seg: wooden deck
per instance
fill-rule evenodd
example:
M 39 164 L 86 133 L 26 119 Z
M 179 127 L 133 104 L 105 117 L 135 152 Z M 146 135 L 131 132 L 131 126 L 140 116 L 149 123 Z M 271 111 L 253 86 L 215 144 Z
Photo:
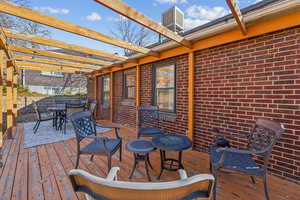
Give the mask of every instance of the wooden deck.
M 15 132 L 14 139 L 7 140 L 5 144 L 3 158 L 4 166 L 0 171 L 0 200 L 44 200 L 53 200 L 66 199 L 71 200 L 84 199 L 83 195 L 74 193 L 67 175 L 69 170 L 73 168 L 76 157 L 76 143 L 74 139 L 36 147 L 27 149 L 23 149 L 23 125 L 19 124 Z M 263 186 L 259 179 L 256 185 L 253 185 L 248 177 L 230 174 L 224 174 L 220 176 L 220 183 L 217 188 L 218 200 L 235 200 L 239 199 L 248 200 L 258 200 L 263 199 Z M 300 186 L 273 176 L 268 176 L 270 196 L 272 200 L 297 200 L 300 196 Z M 207 154 L 202 153 L 190 150 L 183 153 L 184 165 L 189 175 L 200 173 L 209 173 L 208 167 L 209 159 Z M 90 161 L 88 156 L 82 156 L 80 162 L 80 168 L 88 171 L 93 174 L 100 176 L 105 176 L 107 169 L 106 157 L 95 157 L 93 162 Z M 123 144 L 123 161 L 119 162 L 116 156 L 113 161 L 113 166 L 118 166 L 122 169 L 119 175 L 119 180 L 127 180 L 133 163 L 133 156 L 125 149 Z M 159 173 L 159 153 L 155 152 L 150 155 L 154 170 L 150 172 L 153 178 Z M 134 175 L 133 181 L 146 181 L 147 179 L 141 164 Z M 135 138 L 134 132 L 126 128 L 122 128 L 121 133 L 125 140 L 125 144 L 130 140 Z M 162 180 L 175 180 L 179 178 L 176 172 L 165 172 L 162 176 Z

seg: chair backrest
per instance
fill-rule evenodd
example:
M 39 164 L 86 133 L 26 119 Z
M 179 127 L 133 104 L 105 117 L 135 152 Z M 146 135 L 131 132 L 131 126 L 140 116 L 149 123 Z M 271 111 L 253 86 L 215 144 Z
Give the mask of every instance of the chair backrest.
M 76 138 L 80 141 L 86 136 L 88 136 L 96 133 L 95 125 L 93 120 L 92 119 L 92 113 L 88 110 L 86 111 L 76 112 L 72 114 L 71 114 L 69 118 L 72 123 L 73 126 L 76 134 Z
M 281 137 L 284 132 L 284 126 L 279 123 L 273 120 L 258 118 L 252 131 L 248 136 L 248 148 L 251 149 L 255 150 L 264 151 L 268 154 L 272 149 L 272 148 L 275 144 Z
M 91 101 L 89 104 L 89 108 L 88 108 L 92 113 L 93 114 L 94 114 L 97 104 L 97 102 L 95 101 Z
M 165 182 L 160 182 L 154 183 L 150 182 L 146 183 L 136 182 L 114 181 L 109 180 L 102 178 L 94 176 L 82 170 L 71 170 L 69 175 L 73 186 L 74 190 L 79 192 L 83 192 L 87 194 L 94 199 L 125 200 L 154 200 L 163 200 L 186 199 L 195 199 L 193 198 L 186 198 L 189 197 L 197 196 L 196 193 L 202 196 L 201 200 L 212 199 L 212 190 L 214 182 L 214 177 L 209 174 L 202 174 L 193 176 L 188 178 L 175 181 Z
M 153 126 L 159 126 L 159 110 L 158 106 L 139 106 L 138 108 L 137 106 L 138 114 L 138 126 L 140 127 L 149 125 Z
M 41 116 L 37 103 L 34 101 L 32 101 L 32 105 L 35 113 L 38 120 L 40 120 Z

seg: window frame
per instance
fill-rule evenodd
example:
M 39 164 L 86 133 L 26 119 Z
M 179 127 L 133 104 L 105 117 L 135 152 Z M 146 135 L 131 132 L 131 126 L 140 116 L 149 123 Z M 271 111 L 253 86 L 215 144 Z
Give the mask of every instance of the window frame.
M 172 113 L 172 114 L 176 113 L 176 108 L 177 90 L 177 63 L 175 59 L 170 60 L 153 64 L 152 69 L 152 103 L 153 105 L 157 105 L 157 92 L 156 79 L 157 81 L 156 73 L 158 68 L 162 67 L 166 67 L 172 65 L 174 68 L 174 85 L 173 87 L 163 88 L 158 88 L 161 90 L 168 90 L 173 89 L 174 91 L 173 101 L 174 103 L 173 109 L 169 110 L 170 109 L 165 109 L 159 108 L 160 111 L 164 113 Z
M 103 108 L 109 108 L 110 106 L 110 100 L 111 96 L 110 95 L 111 87 L 110 80 L 111 82 L 110 77 L 109 75 L 105 75 L 101 77 L 101 104 Z M 105 79 L 108 79 L 109 81 L 109 90 L 107 91 L 104 90 L 104 85 Z M 105 94 L 108 93 L 109 97 L 108 101 L 106 104 L 105 99 Z
M 62 78 L 64 77 L 64 73 L 63 72 L 59 72 L 47 71 L 41 71 L 41 75 L 44 76 L 48 76 Z
M 136 71 L 134 70 L 127 70 L 123 72 L 123 99 L 128 100 L 135 100 L 136 98 Z M 127 83 L 126 77 L 129 75 L 131 75 L 135 76 L 135 81 L 134 85 L 132 85 L 128 86 Z M 134 97 L 128 97 L 128 88 L 134 88 Z

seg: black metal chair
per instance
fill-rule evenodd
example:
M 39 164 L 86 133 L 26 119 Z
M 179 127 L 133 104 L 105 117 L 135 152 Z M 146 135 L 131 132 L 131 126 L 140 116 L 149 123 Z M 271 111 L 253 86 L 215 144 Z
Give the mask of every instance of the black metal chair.
M 53 126 L 54 126 L 56 122 L 57 124 L 57 121 L 56 117 L 52 114 L 54 113 L 47 113 L 49 112 L 44 113 L 40 112 L 39 108 L 36 102 L 34 101 L 33 100 L 32 105 L 36 115 L 37 120 L 36 123 L 33 128 L 34 134 L 36 133 L 39 127 L 41 122 L 48 121 L 53 121 Z
M 248 140 L 247 148 L 246 150 L 242 150 L 234 148 L 225 147 L 219 147 L 215 144 L 210 147 L 211 165 L 211 169 L 217 181 L 217 176 L 219 172 L 223 171 L 236 172 L 250 176 L 253 183 L 255 183 L 255 177 L 262 178 L 264 186 L 265 198 L 269 200 L 269 197 L 266 178 L 267 172 L 268 162 L 271 152 L 272 148 L 279 139 L 284 132 L 284 127 L 279 123 L 275 121 L 261 118 L 257 119 L 257 120 L 252 132 L 244 136 L 240 136 L 224 134 L 220 133 L 217 128 L 213 130 L 213 134 L 217 137 L 245 138 Z M 259 166 L 252 157 L 254 155 L 262 156 L 264 162 L 263 166 Z M 216 199 L 216 185 L 214 191 L 214 196 Z
M 160 125 L 159 110 L 158 106 L 140 106 L 136 109 L 138 110 L 138 115 L 137 126 L 138 124 L 137 133 L 137 138 L 144 137 L 152 137 L 158 135 L 164 134 L 164 133 L 159 127 Z
M 119 127 L 109 126 L 102 126 L 94 122 L 91 111 L 83 111 L 74 113 L 69 117 L 73 125 L 76 134 L 77 144 L 77 157 L 76 164 L 75 168 L 77 168 L 79 164 L 79 158 L 81 154 L 87 154 L 91 155 L 91 162 L 93 159 L 94 155 L 102 155 L 107 156 L 108 160 L 108 172 L 111 168 L 111 159 L 114 154 L 119 150 L 119 160 L 122 161 L 122 138 L 118 135 Z M 116 138 L 110 138 L 103 136 L 97 136 L 96 125 L 104 128 L 114 128 L 115 132 Z M 94 139 L 93 141 L 83 147 L 80 146 L 81 141 L 86 138 L 90 138 Z

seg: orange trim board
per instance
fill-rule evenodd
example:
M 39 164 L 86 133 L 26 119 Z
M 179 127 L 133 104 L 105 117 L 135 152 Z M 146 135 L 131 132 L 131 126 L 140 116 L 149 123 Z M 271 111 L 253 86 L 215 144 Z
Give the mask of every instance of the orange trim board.
M 272 32 L 288 28 L 294 27 L 300 25 L 300 10 L 292 13 L 270 19 L 266 21 L 258 23 L 253 25 L 247 26 L 248 33 L 247 35 L 243 35 L 238 28 L 234 30 L 201 40 L 198 41 L 193 44 L 193 48 L 192 50 L 182 46 L 160 52 L 160 58 L 156 58 L 151 56 L 148 56 L 138 59 L 138 63 L 141 65 L 157 61 L 168 58 L 174 57 L 179 55 L 186 54 L 192 51 L 196 51 L 221 45 L 253 37 Z M 114 67 L 107 69 L 101 71 L 103 72 L 95 71 L 96 76 L 108 73 L 112 71 L 117 71 L 125 69 L 136 66 L 136 64 L 132 63 L 124 63 L 122 68 L 118 67 Z

